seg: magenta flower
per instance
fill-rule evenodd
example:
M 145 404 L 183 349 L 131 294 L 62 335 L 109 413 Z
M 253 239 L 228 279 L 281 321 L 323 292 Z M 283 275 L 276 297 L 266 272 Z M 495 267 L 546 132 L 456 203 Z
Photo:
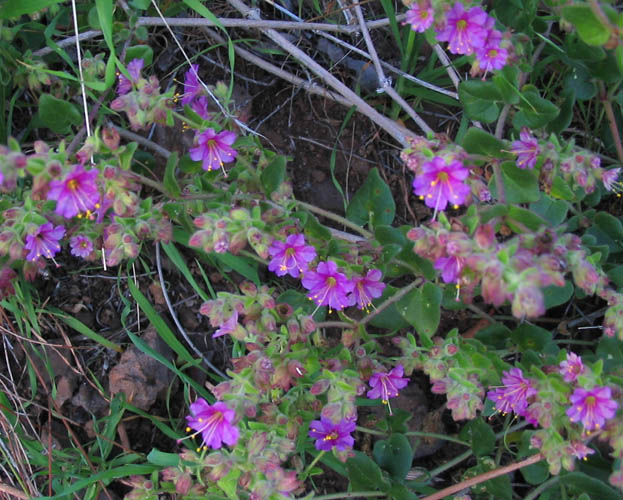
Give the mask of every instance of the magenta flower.
M 321 262 L 317 265 L 316 270 L 307 270 L 304 274 L 302 280 L 302 285 L 310 291 L 307 296 L 319 306 L 323 306 L 328 305 L 330 309 L 342 310 L 345 307 L 353 305 L 352 296 L 348 296 L 354 290 L 354 284 L 342 273 L 338 272 L 338 268 L 336 263 L 332 261 Z
M 47 194 L 47 200 L 57 200 L 55 212 L 60 215 L 66 218 L 71 218 L 77 215 L 84 215 L 90 218 L 93 208 L 99 208 L 99 202 L 100 196 L 97 186 L 96 181 L 98 174 L 98 170 L 94 169 L 86 171 L 82 165 L 76 165 L 73 171 L 68 174 L 62 181 L 54 180 L 49 183 L 50 188 Z
M 435 157 L 432 161 L 424 163 L 421 168 L 421 174 L 417 176 L 413 182 L 414 192 L 425 200 L 426 205 L 436 210 L 444 210 L 449 202 L 456 206 L 463 203 L 470 192 L 470 188 L 463 181 L 469 176 L 469 171 L 463 166 L 461 162 L 454 160 L 449 164 L 441 157 Z
M 234 308 L 232 315 L 224 322 L 221 325 L 215 332 L 212 337 L 214 338 L 225 335 L 231 333 L 235 331 L 238 325 L 238 312 Z
M 602 181 L 606 190 L 610 191 L 614 191 L 615 184 L 621 170 L 621 168 L 614 168 L 614 169 L 603 171 L 602 176 Z
M 205 120 L 209 119 L 210 115 L 208 111 L 208 101 L 206 96 L 199 96 L 191 102 L 190 106 L 193 111 L 198 114 L 201 118 Z
M 472 7 L 469 11 L 465 11 L 463 4 L 458 1 L 446 15 L 446 25 L 437 35 L 438 41 L 448 41 L 448 50 L 454 54 L 472 54 L 477 48 L 481 48 L 484 45 L 487 35 L 486 25 L 490 24 L 489 17 L 486 12 L 479 7 Z
M 237 442 L 239 437 L 239 431 L 237 427 L 232 424 L 235 418 L 235 411 L 231 409 L 223 402 L 217 402 L 210 406 L 204 399 L 200 398 L 190 405 L 190 409 L 191 415 L 186 417 L 188 425 L 187 431 L 194 430 L 193 436 L 201 433 L 203 440 L 203 446 L 215 449 L 220 449 L 223 443 L 230 446 L 234 446 Z
M 27 261 L 36 261 L 42 256 L 49 258 L 53 258 L 61 249 L 59 242 L 65 234 L 65 228 L 61 226 L 53 227 L 52 223 L 48 222 L 38 227 L 33 234 L 27 234 L 25 238 L 26 242 L 24 248 L 30 251 L 26 257 Z
M 531 135 L 530 130 L 524 127 L 520 133 L 520 140 L 513 142 L 511 146 L 511 152 L 517 155 L 516 165 L 522 169 L 532 169 L 535 167 L 538 156 L 540 153 L 540 148 L 537 139 Z
M 563 376 L 565 382 L 574 382 L 580 374 L 584 373 L 585 369 L 581 357 L 577 356 L 576 354 L 571 352 L 567 354 L 567 359 L 560 363 L 559 373 Z
M 406 23 L 411 24 L 411 29 L 417 32 L 424 32 L 431 26 L 434 20 L 434 12 L 428 0 L 420 0 L 413 3 L 406 14 Z
M 190 149 L 190 158 L 194 161 L 202 161 L 202 168 L 207 171 L 219 168 L 223 168 L 223 164 L 233 162 L 237 155 L 237 151 L 230 147 L 236 139 L 236 134 L 230 131 L 224 130 L 217 134 L 212 127 L 196 135 L 195 140 L 198 145 L 194 148 Z
M 311 421 L 309 432 L 309 437 L 316 439 L 315 446 L 318 450 L 325 451 L 329 451 L 334 447 L 341 452 L 354 445 L 354 439 L 350 434 L 356 429 L 356 424 L 354 421 L 342 420 L 338 423 L 334 423 L 322 415 L 320 420 Z
M 303 234 L 292 234 L 287 237 L 285 242 L 278 240 L 274 240 L 268 250 L 272 259 L 269 264 L 268 269 L 279 276 L 283 276 L 287 274 L 295 278 L 308 269 L 308 264 L 316 258 L 316 251 L 314 247 L 305 244 L 305 239 Z
M 501 32 L 492 29 L 489 33 L 484 45 L 476 50 L 476 54 L 479 65 L 485 72 L 485 74 L 493 70 L 500 70 L 505 66 L 508 58 L 508 50 L 500 45 L 502 38 Z
M 572 405 L 566 412 L 571 422 L 581 422 L 584 428 L 588 431 L 601 428 L 605 422 L 615 416 L 618 405 L 611 397 L 611 388 L 606 386 L 602 387 L 597 386 L 590 390 L 587 390 L 580 387 L 576 388 L 570 397 L 570 401 Z
M 451 256 L 447 257 L 440 257 L 434 261 L 434 268 L 441 271 L 442 280 L 446 283 L 457 283 L 459 276 L 464 264 L 464 258 L 455 256 Z
M 358 309 L 364 309 L 368 311 L 373 299 L 381 296 L 386 285 L 380 281 L 382 277 L 381 271 L 377 269 L 372 269 L 367 272 L 366 276 L 353 276 L 352 280 L 354 285 L 352 295 L 354 299 L 354 303 L 357 304 Z
M 588 455 L 592 455 L 596 451 L 590 448 L 584 443 L 580 441 L 574 441 L 569 444 L 566 448 L 566 452 L 570 455 L 574 455 L 577 459 L 584 460 Z
M 76 235 L 70 239 L 71 254 L 78 257 L 86 258 L 92 253 L 93 249 L 93 244 L 91 240 L 87 237 L 83 235 Z
M 366 394 L 369 399 L 381 399 L 384 404 L 387 404 L 389 399 L 399 395 L 399 390 L 407 386 L 409 382 L 409 378 L 403 378 L 404 371 L 403 367 L 400 363 L 388 373 L 386 372 L 375 372 L 370 378 L 368 382 L 371 388 Z
M 201 92 L 202 88 L 198 78 L 198 74 L 199 66 L 196 64 L 192 64 L 190 69 L 185 73 L 184 89 L 184 93 L 181 101 L 182 105 L 190 104 Z
M 126 94 L 132 90 L 132 85 L 137 83 L 140 78 L 142 69 L 144 65 L 144 59 L 133 59 L 127 66 L 127 70 L 130 75 L 131 79 L 129 79 L 121 73 L 119 73 L 118 82 L 117 94 L 121 96 Z
M 491 400 L 495 403 L 495 408 L 502 413 L 506 414 L 512 411 L 523 417 L 528 405 L 528 398 L 536 395 L 538 391 L 533 386 L 531 380 L 524 377 L 521 369 L 517 368 L 511 368 L 511 370 L 503 372 L 502 381 L 504 385 L 487 394 L 487 398 Z

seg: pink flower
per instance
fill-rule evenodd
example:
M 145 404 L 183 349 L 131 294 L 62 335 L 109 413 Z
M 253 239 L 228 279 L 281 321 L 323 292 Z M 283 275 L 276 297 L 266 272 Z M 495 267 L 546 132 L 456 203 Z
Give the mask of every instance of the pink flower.
M 188 431 L 192 430 L 197 431 L 191 435 L 201 434 L 203 439 L 203 446 L 215 449 L 220 449 L 223 443 L 230 446 L 234 446 L 237 442 L 239 437 L 239 429 L 232 424 L 235 418 L 235 411 L 231 409 L 223 402 L 217 402 L 210 406 L 204 399 L 200 398 L 190 405 L 190 409 L 191 415 L 186 417 L 188 425 Z
M 322 416 L 320 420 L 311 421 L 309 432 L 309 437 L 316 439 L 315 446 L 318 450 L 325 451 L 329 451 L 334 447 L 341 451 L 351 448 L 354 444 L 354 439 L 350 434 L 356 429 L 356 422 L 350 421 L 344 419 L 337 423 L 333 423 L 329 418 Z
M 605 422 L 615 416 L 618 405 L 611 397 L 611 390 L 608 386 L 601 387 L 597 386 L 590 390 L 587 390 L 580 387 L 576 388 L 570 397 L 571 407 L 567 409 L 566 414 L 572 422 L 581 422 L 584 428 L 588 431 L 601 428 Z
M 409 378 L 403 378 L 404 371 L 403 367 L 400 363 L 388 373 L 386 372 L 376 372 L 373 374 L 368 382 L 371 388 L 366 394 L 369 399 L 381 399 L 383 403 L 387 404 L 388 400 L 399 395 L 399 390 L 407 386 L 409 382 Z
M 559 373 L 563 376 L 565 382 L 574 382 L 580 374 L 584 373 L 585 369 L 581 358 L 574 353 L 567 353 L 567 359 L 560 363 Z
M 305 244 L 305 239 L 303 234 L 292 234 L 287 237 L 285 242 L 278 240 L 274 240 L 268 250 L 272 259 L 269 264 L 268 269 L 279 276 L 283 276 L 287 274 L 295 278 L 308 269 L 308 264 L 316 258 L 316 251 L 314 247 Z
M 338 272 L 337 264 L 331 260 L 326 262 L 320 262 L 315 270 L 309 270 L 304 273 L 302 280 L 302 285 L 310 291 L 307 296 L 311 299 L 319 306 L 323 306 L 328 305 L 330 309 L 342 310 L 345 307 L 353 305 L 352 296 L 348 296 L 354 290 L 354 284 L 342 273 Z
M 93 249 L 93 244 L 91 240 L 87 237 L 83 235 L 76 235 L 70 239 L 71 254 L 78 257 L 86 258 L 92 253 Z
M 446 283 L 456 283 L 464 264 L 464 258 L 455 256 L 450 256 L 448 257 L 439 257 L 434 263 L 434 268 L 441 271 L 442 280 Z
M 492 29 L 489 33 L 485 43 L 482 47 L 476 49 L 476 54 L 479 66 L 485 71 L 485 75 L 489 71 L 502 69 L 506 64 L 508 57 L 508 50 L 500 45 L 502 38 L 501 32 Z
M 133 59 L 127 66 L 127 70 L 131 77 L 130 80 L 121 73 L 119 74 L 119 78 L 117 92 L 118 95 L 121 96 L 126 94 L 132 90 L 132 85 L 138 82 L 141 75 L 141 71 L 144 65 L 144 59 Z
M 217 134 L 211 127 L 203 132 L 199 133 L 195 136 L 195 140 L 197 147 L 190 149 L 190 158 L 195 161 L 202 161 L 202 168 L 207 171 L 219 168 L 223 168 L 223 164 L 233 162 L 237 155 L 237 151 L 230 147 L 236 139 L 236 134 L 230 131 L 224 130 Z
M 484 45 L 487 34 L 486 26 L 490 24 L 489 17 L 486 12 L 479 7 L 472 7 L 469 11 L 465 11 L 462 3 L 458 1 L 446 15 L 446 25 L 437 35 L 438 41 L 448 41 L 448 50 L 454 54 L 471 54 L 477 49 Z
M 574 441 L 569 444 L 566 448 L 566 452 L 571 455 L 573 455 L 578 459 L 583 460 L 589 455 L 595 453 L 595 451 L 587 446 L 583 442 L 579 441 Z
M 469 175 L 469 171 L 463 166 L 461 162 L 454 160 L 449 164 L 441 157 L 435 157 L 432 161 L 424 163 L 421 168 L 421 174 L 417 176 L 413 182 L 414 193 L 424 198 L 426 205 L 436 210 L 444 210 L 449 202 L 456 206 L 464 202 L 470 192 L 470 188 L 463 182 Z
M 354 284 L 354 288 L 352 294 L 354 301 L 358 308 L 367 310 L 372 303 L 372 299 L 380 297 L 386 285 L 380 281 L 382 277 L 381 271 L 377 269 L 372 269 L 367 272 L 366 277 L 358 276 L 353 276 L 352 280 Z
M 424 32 L 431 26 L 434 20 L 434 12 L 428 0 L 420 0 L 413 3 L 406 14 L 406 23 L 411 24 L 411 29 L 417 32 Z
M 524 127 L 520 133 L 520 140 L 512 142 L 511 152 L 517 155 L 516 165 L 522 169 L 533 169 L 536 164 L 537 159 L 540 152 L 540 148 L 537 139 L 531 135 L 530 130 Z
M 197 113 L 201 118 L 205 120 L 209 119 L 210 115 L 208 111 L 208 101 L 206 96 L 200 96 L 194 99 L 190 105 L 191 109 Z
M 238 325 L 238 312 L 234 308 L 232 315 L 224 322 L 221 325 L 215 332 L 212 337 L 215 338 L 235 331 Z
M 181 101 L 182 105 L 190 104 L 201 92 L 202 88 L 199 82 L 198 78 L 198 74 L 199 66 L 196 64 L 192 64 L 190 69 L 185 73 L 184 89 L 184 93 Z
M 607 191 L 613 191 L 617 179 L 622 168 L 615 168 L 607 171 L 603 171 L 602 176 L 602 181 Z
M 528 405 L 528 398 L 536 395 L 538 391 L 533 386 L 531 380 L 524 377 L 521 369 L 517 368 L 511 368 L 511 370 L 503 372 L 502 381 L 504 385 L 487 394 L 487 398 L 493 401 L 497 410 L 504 414 L 513 411 L 523 417 Z
M 36 261 L 42 256 L 49 258 L 53 258 L 61 249 L 59 242 L 65 233 L 65 229 L 61 226 L 53 227 L 52 223 L 48 222 L 38 227 L 33 233 L 26 235 L 24 248 L 30 251 L 26 257 L 27 261 Z
M 77 215 L 84 215 L 90 218 L 92 210 L 99 207 L 98 203 L 100 198 L 96 182 L 98 172 L 95 168 L 86 172 L 82 165 L 76 165 L 73 171 L 68 174 L 62 181 L 54 180 L 49 183 L 50 188 L 47 194 L 47 200 L 57 200 L 55 212 L 60 215 L 66 218 L 71 218 Z

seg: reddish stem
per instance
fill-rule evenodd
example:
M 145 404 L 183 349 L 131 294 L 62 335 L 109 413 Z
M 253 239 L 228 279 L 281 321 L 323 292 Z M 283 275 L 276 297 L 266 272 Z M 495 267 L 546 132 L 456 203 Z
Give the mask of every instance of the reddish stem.
M 600 100 L 604 107 L 610 128 L 619 161 L 623 163 L 623 146 L 621 142 L 621 139 L 614 114 L 612 104 L 605 89 L 603 82 L 599 82 L 600 94 Z

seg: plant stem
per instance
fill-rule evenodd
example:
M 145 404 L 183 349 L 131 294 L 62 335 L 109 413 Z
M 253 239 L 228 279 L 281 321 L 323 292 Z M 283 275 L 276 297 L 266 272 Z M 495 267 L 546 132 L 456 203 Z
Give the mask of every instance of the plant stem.
M 322 449 L 316 456 L 305 470 L 302 475 L 301 480 L 303 481 L 306 479 L 313 468 L 326 452 Z
M 410 284 L 404 287 L 390 297 L 384 302 L 377 307 L 373 312 L 369 314 L 360 321 L 357 322 L 357 325 L 365 325 L 372 319 L 392 304 L 396 302 L 409 292 L 418 286 L 422 283 L 422 279 L 416 279 Z
M 419 431 L 410 431 L 403 434 L 407 436 L 426 437 L 434 438 L 447 441 L 457 443 L 470 448 L 471 444 L 459 439 L 454 437 L 441 434 Z
M 541 484 L 536 488 L 529 493 L 523 500 L 533 500 L 537 498 L 544 492 L 551 487 L 560 481 L 560 476 L 558 475 L 552 477 L 548 480 Z
M 598 82 L 600 91 L 600 101 L 602 102 L 607 118 L 619 161 L 623 163 L 623 148 L 616 121 L 611 102 L 606 91 L 604 83 L 602 81 Z
M 316 500 L 338 500 L 346 498 L 354 498 L 365 497 L 369 498 L 376 497 L 384 497 L 388 494 L 384 492 L 375 492 L 371 491 L 367 492 L 348 492 L 336 493 L 318 496 L 312 497 Z
M 373 234 L 354 223 L 341 216 L 302 201 L 297 200 L 297 204 L 303 208 L 334 221 L 339 223 L 352 230 L 357 232 L 365 237 L 369 239 L 373 238 Z

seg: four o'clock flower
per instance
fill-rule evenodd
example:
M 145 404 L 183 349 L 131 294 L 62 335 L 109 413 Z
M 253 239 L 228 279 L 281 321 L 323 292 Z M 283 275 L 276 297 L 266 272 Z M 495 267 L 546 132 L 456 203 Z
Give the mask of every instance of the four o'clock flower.
M 312 300 L 319 306 L 323 306 L 328 305 L 330 309 L 342 310 L 345 307 L 353 305 L 353 300 L 352 295 L 348 295 L 354 290 L 354 283 L 343 274 L 339 272 L 336 262 L 331 261 L 319 263 L 315 270 L 309 270 L 304 273 L 302 280 L 302 285 L 309 290 L 308 297 Z
M 488 14 L 479 7 L 472 7 L 469 11 L 465 11 L 463 4 L 458 1 L 446 15 L 446 25 L 437 35 L 438 41 L 448 41 L 448 49 L 451 53 L 458 54 L 471 54 L 478 48 L 483 46 L 487 35 L 487 31 L 486 27 L 490 24 Z
M 131 78 L 129 79 L 120 72 L 119 77 L 117 92 L 118 95 L 121 96 L 126 94 L 132 90 L 132 85 L 136 83 L 140 79 L 141 73 L 144 63 L 144 59 L 133 59 L 127 66 L 128 74 L 129 72 Z
M 204 448 L 209 447 L 215 449 L 220 449 L 223 443 L 227 445 L 232 446 L 237 443 L 239 436 L 239 429 L 234 425 L 235 411 L 222 402 L 217 402 L 210 406 L 204 399 L 200 398 L 190 405 L 190 409 L 191 415 L 186 417 L 188 425 L 187 431 L 194 430 L 195 432 L 190 437 L 201 434 Z
M 574 390 L 573 394 L 569 398 L 572 406 L 565 412 L 572 422 L 581 422 L 585 430 L 589 431 L 600 428 L 604 425 L 606 421 L 614 417 L 618 406 L 611 396 L 611 388 L 606 386 L 602 387 L 597 386 L 590 390 L 579 387 Z
M 190 149 L 190 158 L 195 161 L 202 161 L 202 168 L 207 171 L 211 171 L 220 167 L 226 175 L 223 164 L 233 162 L 237 155 L 237 151 L 230 147 L 236 139 L 235 132 L 224 130 L 216 134 L 213 128 L 209 128 L 202 132 L 198 132 L 195 137 L 196 147 Z
M 215 332 L 212 337 L 215 338 L 235 331 L 238 325 L 238 312 L 234 308 L 232 315 L 224 322 L 221 325 Z
M 470 192 L 470 188 L 464 182 L 469 174 L 468 169 L 463 166 L 461 162 L 453 159 L 449 164 L 441 157 L 435 157 L 432 161 L 424 163 L 421 168 L 421 174 L 417 176 L 413 182 L 414 192 L 425 200 L 426 205 L 436 210 L 444 210 L 449 202 L 456 206 L 463 203 Z
M 424 32 L 431 26 L 434 20 L 434 11 L 431 6 L 429 0 L 417 0 L 411 4 L 410 8 L 406 14 L 406 23 L 411 24 L 411 29 L 417 32 Z
M 456 283 L 464 264 L 464 257 L 450 256 L 448 257 L 439 257 L 434 263 L 434 268 L 441 271 L 442 280 L 446 283 Z
M 533 386 L 531 380 L 524 377 L 521 369 L 517 368 L 512 368 L 511 370 L 503 372 L 502 381 L 504 385 L 487 394 L 487 398 L 493 401 L 497 410 L 504 414 L 514 411 L 518 415 L 523 416 L 528 405 L 528 398 L 536 395 L 538 391 Z
M 614 168 L 614 169 L 603 171 L 601 179 L 607 191 L 614 191 L 615 184 L 621 170 L 621 168 Z
M 285 242 L 278 240 L 274 240 L 268 250 L 272 259 L 269 264 L 268 269 L 279 276 L 283 276 L 287 274 L 295 278 L 307 270 L 308 264 L 316 258 L 316 251 L 314 247 L 306 244 L 303 234 L 292 234 L 287 237 Z
M 350 434 L 355 430 L 356 426 L 355 421 L 349 421 L 344 419 L 336 424 L 326 417 L 322 416 L 320 420 L 311 421 L 309 432 L 311 438 L 316 439 L 315 446 L 318 450 L 325 451 L 329 451 L 333 448 L 337 448 L 338 451 L 343 451 L 354 446 L 354 439 Z
M 36 228 L 34 232 L 26 235 L 24 248 L 30 251 L 26 257 L 27 261 L 36 261 L 42 256 L 46 258 L 52 258 L 59 252 L 61 247 L 59 242 L 65 233 L 65 229 L 61 226 L 54 227 L 52 223 L 48 222 Z
M 541 151 L 537 140 L 530 132 L 527 128 L 523 127 L 520 133 L 520 140 L 513 142 L 511 146 L 511 152 L 517 155 L 516 165 L 522 169 L 532 169 L 535 167 L 538 156 Z
M 87 237 L 83 235 L 76 235 L 71 238 L 70 241 L 71 254 L 78 257 L 86 258 L 92 253 L 93 249 L 93 244 L 91 240 Z
M 383 404 L 388 404 L 390 398 L 397 397 L 399 394 L 399 390 L 407 386 L 409 382 L 409 378 L 403 378 L 404 372 L 403 366 L 399 364 L 388 373 L 386 372 L 375 372 L 370 378 L 368 382 L 371 388 L 372 389 L 366 393 L 367 397 L 371 399 L 381 399 Z
M 199 82 L 198 75 L 199 66 L 196 64 L 192 64 L 190 69 L 185 73 L 184 89 L 184 93 L 181 100 L 182 105 L 190 104 L 201 92 L 202 88 Z
M 77 215 L 90 217 L 92 210 L 99 207 L 99 203 L 100 196 L 96 182 L 98 174 L 98 170 L 94 169 L 86 171 L 82 165 L 76 165 L 73 170 L 62 180 L 52 180 L 49 184 L 50 188 L 47 194 L 47 200 L 57 200 L 55 212 L 60 215 L 66 218 L 71 218 Z
M 567 354 L 567 359 L 560 363 L 559 373 L 563 376 L 565 382 L 573 382 L 577 379 L 578 375 L 582 374 L 585 370 L 581 357 L 572 352 Z
M 479 66 L 485 71 L 485 74 L 493 70 L 500 70 L 505 66 L 508 58 L 508 50 L 501 45 L 502 35 L 498 30 L 490 30 L 483 46 L 476 49 L 476 54 Z
M 359 309 L 364 309 L 368 311 L 373 299 L 381 296 L 386 285 L 381 281 L 382 275 L 381 271 L 377 269 L 372 269 L 367 272 L 366 276 L 361 276 L 355 275 L 352 279 L 354 286 L 352 293 L 355 303 Z

